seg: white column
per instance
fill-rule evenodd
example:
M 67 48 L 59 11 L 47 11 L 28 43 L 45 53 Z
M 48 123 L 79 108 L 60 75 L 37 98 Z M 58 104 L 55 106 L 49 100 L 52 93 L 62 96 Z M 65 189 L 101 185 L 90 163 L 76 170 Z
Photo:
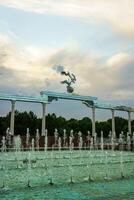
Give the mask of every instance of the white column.
M 46 103 L 42 103 L 43 114 L 42 117 L 42 136 L 46 135 L 45 134 L 46 124 Z
M 15 116 L 15 103 L 16 101 L 15 100 L 11 100 L 11 112 L 10 125 L 10 131 L 13 136 L 14 134 L 14 130 Z
M 114 135 L 115 131 L 115 120 L 114 113 L 115 115 L 115 110 L 111 110 L 112 112 L 112 135 Z
M 131 113 L 132 112 L 128 111 L 128 133 L 131 134 L 132 133 L 131 126 Z
M 95 136 L 96 129 L 95 124 L 95 107 L 92 107 L 92 136 Z

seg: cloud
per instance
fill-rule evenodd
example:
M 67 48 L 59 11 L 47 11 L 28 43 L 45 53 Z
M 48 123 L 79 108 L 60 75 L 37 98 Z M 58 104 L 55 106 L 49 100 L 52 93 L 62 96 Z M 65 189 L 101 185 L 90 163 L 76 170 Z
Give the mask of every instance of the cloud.
M 54 65 L 53 67 L 54 71 L 55 69 L 57 73 L 59 73 L 63 71 L 64 71 L 64 66 L 60 65 Z
M 124 66 L 125 65 L 134 61 L 133 55 L 125 52 L 121 52 L 121 53 L 116 54 L 112 56 L 112 57 L 108 59 L 107 64 L 109 67 L 115 67 L 113 66 L 118 67 L 116 66 L 120 67 Z
M 102 63 L 102 58 L 98 57 L 95 56 L 90 53 L 86 52 L 83 52 L 79 49 L 74 51 L 71 49 L 60 49 L 56 53 L 51 55 L 45 62 L 48 66 L 52 66 L 56 63 L 62 63 L 63 66 L 68 70 L 72 72 L 76 75 L 77 79 L 77 82 L 75 88 L 75 92 L 83 94 L 91 95 L 97 96 L 103 99 L 110 100 L 116 99 L 117 100 L 131 99 L 134 98 L 133 90 L 134 80 L 133 78 L 134 70 L 133 66 L 134 64 L 133 54 L 129 54 L 125 52 L 120 52 L 112 56 L 107 59 Z M 57 83 L 57 91 L 58 89 L 58 81 Z M 59 82 L 59 76 L 58 78 L 57 76 L 58 80 Z
M 69 1 L 64 0 L 60 1 L 61 0 L 44 0 L 46 1 L 38 0 L 4 0 L 0 0 L 0 5 L 11 7 L 18 9 L 19 9 L 30 12 L 34 12 L 36 13 L 57 15 L 75 17 L 80 19 L 81 18 L 87 21 L 91 21 L 95 23 L 100 23 L 104 22 L 110 25 L 113 29 L 113 30 L 133 36 L 134 34 L 134 11 L 133 13 L 134 5 L 134 1 L 132 0 L 115 0 L 117 1 L 110 0 L 104 1 L 106 0 L 83 0 L 85 1 L 77 0 L 67 0 Z
M 133 77 L 134 71 L 134 55 L 126 52 L 120 52 L 106 59 L 93 55 L 89 52 L 79 49 L 64 48 L 50 49 L 46 56 L 46 54 L 39 53 L 43 51 L 48 48 L 44 46 L 44 50 L 43 49 L 35 46 L 33 47 L 27 47 L 19 46 L 8 36 L 0 35 L 0 90 L 10 91 L 15 90 L 15 92 L 22 91 L 22 93 L 39 94 L 40 90 L 66 91 L 65 85 L 61 85 L 60 82 L 63 78 L 53 67 L 58 65 L 60 62 L 62 66 L 65 66 L 65 70 L 72 72 L 76 75 L 77 81 L 75 87 L 75 92 L 78 93 L 94 96 L 98 96 L 99 98 L 107 100 L 112 99 L 120 100 L 133 99 L 134 97 L 133 89 L 134 81 Z
M 26 47 L 18 46 L 10 37 L 1 35 L 0 33 L 0 87 L 1 89 L 6 86 L 11 89 L 16 87 L 16 91 L 21 89 L 24 91 L 28 90 L 29 91 L 38 90 L 38 92 L 46 86 L 48 86 L 49 79 L 51 79 L 51 73 L 53 77 L 53 75 L 50 71 L 54 71 L 48 67 L 42 66 L 41 61 L 35 62 L 39 59 L 38 55 L 35 60 L 34 56 L 35 58 L 35 51 L 33 54 L 30 47 L 30 52 L 28 47 Z M 38 52 L 38 47 L 37 50 Z

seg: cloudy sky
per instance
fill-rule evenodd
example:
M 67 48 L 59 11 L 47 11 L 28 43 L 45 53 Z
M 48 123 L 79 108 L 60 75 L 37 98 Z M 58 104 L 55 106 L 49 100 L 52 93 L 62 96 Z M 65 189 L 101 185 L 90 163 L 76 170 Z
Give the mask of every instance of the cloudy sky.
M 50 90 L 64 92 L 66 87 L 59 83 L 64 78 L 54 70 L 54 65 L 63 65 L 67 71 L 73 72 L 77 77 L 77 82 L 74 92 L 92 96 L 96 96 L 102 100 L 109 101 L 113 103 L 134 106 L 134 94 L 133 90 L 134 82 L 134 0 L 82 0 L 4 0 L 0 0 L 0 92 L 34 95 L 38 95 L 41 90 Z M 48 112 L 55 112 L 67 117 L 77 117 L 90 116 L 90 112 L 78 102 L 72 102 L 60 101 L 48 106 Z M 38 114 L 41 114 L 41 105 L 30 105 L 17 103 L 17 109 L 22 110 L 32 110 Z M 98 111 L 97 118 L 101 120 L 111 117 L 110 111 Z M 9 111 L 10 107 L 9 103 L 1 102 L 0 111 L 2 115 Z M 124 117 L 126 114 L 121 113 Z

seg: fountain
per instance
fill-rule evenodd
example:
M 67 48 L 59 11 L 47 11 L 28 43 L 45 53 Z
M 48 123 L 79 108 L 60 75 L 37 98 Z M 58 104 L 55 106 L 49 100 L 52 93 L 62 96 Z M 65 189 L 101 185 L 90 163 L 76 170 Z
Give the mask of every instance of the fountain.
M 93 141 L 93 137 L 91 137 L 90 150 L 93 150 L 94 146 Z
M 31 150 L 34 151 L 35 149 L 35 143 L 34 138 L 32 138 L 31 145 Z
M 9 126 L 6 131 L 6 137 L 7 145 L 10 146 L 11 146 L 11 134 Z
M 119 150 L 122 151 L 123 149 L 124 142 L 123 141 L 123 134 L 122 132 L 119 136 Z
M 21 142 L 21 138 L 20 135 L 16 135 L 18 136 L 14 136 L 14 147 L 16 152 L 21 150 L 21 144 L 22 146 Z
M 69 143 L 69 147 L 71 151 L 74 147 L 73 139 L 74 140 L 73 130 L 71 130 L 70 132 Z
M 29 148 L 30 144 L 30 137 L 29 128 L 27 128 L 26 139 L 26 147 Z
M 63 146 L 66 147 L 67 147 L 67 138 L 66 129 L 64 129 L 63 132 Z
M 40 138 L 39 131 L 37 128 L 36 133 L 36 150 L 39 150 L 39 142 Z
M 61 149 L 61 137 L 59 137 L 58 140 L 58 148 L 60 152 Z
M 83 143 L 82 134 L 79 130 L 78 134 L 79 140 L 78 144 L 79 150 L 81 150 L 83 146 Z
M 94 131 L 85 133 L 80 130 L 78 131 L 62 129 L 61 126 L 59 130 L 55 128 L 53 135 L 49 136 L 49 131 L 45 127 L 45 111 L 44 102 L 42 102 L 43 106 L 43 124 L 42 122 L 43 135 L 40 135 L 38 128 L 36 131 L 36 135 L 32 134 L 31 133 L 28 127 L 26 131 L 26 137 L 18 135 L 12 135 L 10 129 L 7 128 L 5 136 L 2 136 L 0 143 L 0 184 L 1 188 L 18 188 L 19 191 L 26 186 L 29 188 L 37 188 L 38 186 L 44 188 L 44 185 L 62 185 L 68 183 L 74 184 L 75 183 L 85 183 L 103 181 L 103 183 L 113 180 L 134 177 L 134 134 L 127 133 L 127 137 L 125 139 L 125 133 L 121 132 L 118 138 L 114 131 L 110 131 L 108 137 L 105 138 L 106 133 L 102 131 L 98 133 Z M 70 84 L 75 83 L 76 79 L 74 75 L 64 71 L 61 74 L 68 76 L 71 80 L 62 81 L 63 84 L 67 84 L 67 90 L 69 94 L 62 93 L 62 95 L 57 92 L 55 97 L 51 96 L 47 96 L 50 101 L 54 99 L 63 98 L 83 101 L 86 103 L 93 109 L 95 105 L 89 105 L 90 104 L 91 97 L 77 95 L 73 94 L 74 89 Z M 51 92 L 47 92 L 51 95 Z M 47 189 L 51 186 L 47 187 Z
M 58 131 L 59 130 L 55 129 L 54 136 L 54 147 L 57 147 L 58 145 Z
M 26 174 L 28 174 L 28 178 L 27 185 L 29 187 L 31 187 L 31 181 L 30 183 L 31 177 L 31 153 L 29 151 L 28 155 L 28 159 L 27 168 L 28 173 Z
M 2 142 L 1 140 L 2 144 L 1 150 L 2 152 L 6 151 L 6 139 L 4 135 L 2 138 Z
M 45 153 L 47 151 L 48 145 L 48 138 L 47 133 L 48 135 L 47 130 L 46 128 L 45 132 L 45 136 L 44 147 Z
M 91 135 L 90 131 L 87 131 L 87 137 L 86 135 L 87 145 L 88 149 L 90 146 L 91 139 Z
M 126 142 L 127 146 L 127 150 L 130 151 L 131 147 L 131 139 L 129 133 L 127 133 L 127 138 Z
M 88 131 L 87 136 L 83 138 L 82 132 L 79 131 L 74 137 L 74 130 L 70 130 L 70 134 L 68 137 L 66 130 L 63 131 L 63 137 L 59 137 L 58 131 L 59 130 L 55 129 L 54 134 L 54 143 L 51 147 L 50 144 L 47 129 L 45 132 L 45 136 L 40 136 L 38 130 L 36 131 L 36 135 L 35 139 L 31 137 L 31 143 L 30 138 L 29 129 L 27 129 L 26 140 L 26 150 L 22 148 L 23 140 L 20 135 L 14 136 L 13 139 L 13 147 L 8 148 L 6 145 L 7 141 L 5 136 L 2 137 L 1 142 L 0 173 L 1 179 L 0 181 L 1 187 L 7 187 L 12 188 L 14 184 L 17 187 L 22 187 L 26 185 L 28 187 L 32 187 L 36 184 L 35 180 L 39 182 L 39 184 L 42 179 L 44 183 L 52 185 L 55 183 L 65 183 L 67 180 L 71 183 L 77 182 L 85 180 L 92 181 L 103 179 L 107 181 L 112 179 L 128 177 L 133 176 L 134 153 L 130 151 L 133 147 L 131 149 L 130 141 L 134 138 L 127 134 L 126 140 L 124 137 L 124 133 L 121 133 L 115 142 L 115 135 L 111 136 L 111 150 L 107 144 L 108 139 L 104 138 L 103 130 L 100 134 L 101 138 L 98 137 L 96 144 L 94 139 Z M 39 140 L 44 140 L 44 145 L 41 149 L 40 145 Z M 16 181 L 13 184 L 11 180 L 14 180 L 15 177 Z M 83 145 L 83 144 L 87 144 L 86 150 Z M 124 148 L 124 144 L 126 144 L 126 148 Z M 25 176 L 27 177 L 27 181 L 25 180 Z M 115 148 L 115 144 L 116 142 L 116 151 Z M 42 177 L 43 173 L 45 178 Z
M 103 131 L 101 131 L 101 150 L 105 149 L 104 148 L 104 144 L 103 137 Z
M 133 131 L 132 139 L 132 143 L 133 149 L 131 150 L 134 150 L 134 133 Z

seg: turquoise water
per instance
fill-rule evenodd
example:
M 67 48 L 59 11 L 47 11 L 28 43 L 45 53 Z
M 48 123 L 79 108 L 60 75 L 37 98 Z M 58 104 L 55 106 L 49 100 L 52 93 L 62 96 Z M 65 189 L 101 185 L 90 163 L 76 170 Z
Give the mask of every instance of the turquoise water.
M 93 179 L 94 181 L 103 180 L 108 178 L 113 180 L 118 179 L 123 175 L 126 179 L 134 177 L 134 152 L 123 152 L 123 154 L 117 151 L 115 152 L 111 151 L 105 152 L 107 151 L 72 151 L 71 153 L 68 151 L 58 151 L 50 152 L 52 151 L 44 152 L 26 152 L 20 151 L 22 152 L 5 152 L 0 155 L 0 187 L 4 184 L 10 188 L 22 188 L 26 186 L 29 180 L 33 187 L 37 187 L 43 184 L 46 185 L 50 182 L 50 179 L 53 179 L 53 182 L 57 184 L 61 183 L 62 184 L 67 183 L 71 181 L 72 178 L 76 182 L 82 182 L 89 179 Z
M 6 188 L 0 190 L 0 200 L 61 200 L 134 200 L 134 152 L 130 152 L 106 151 L 65 151 L 31 152 L 33 151 L 25 152 L 4 152 L 0 154 L 0 188 L 4 184 Z M 55 185 L 49 185 L 51 178 Z M 27 187 L 28 183 L 30 183 L 31 187 Z M 75 181 L 71 184 L 71 180 Z M 90 180 L 94 180 L 93 182 Z
M 7 191 L 2 191 L 1 189 L 0 196 L 0 200 L 56 200 L 107 200 L 134 200 L 134 181 L 133 179 L 130 179 L 126 180 L 118 180 L 110 182 L 87 182 L 70 184 L 58 185 L 52 185 L 54 186 L 47 185 L 38 187 L 30 188 L 14 189 Z

